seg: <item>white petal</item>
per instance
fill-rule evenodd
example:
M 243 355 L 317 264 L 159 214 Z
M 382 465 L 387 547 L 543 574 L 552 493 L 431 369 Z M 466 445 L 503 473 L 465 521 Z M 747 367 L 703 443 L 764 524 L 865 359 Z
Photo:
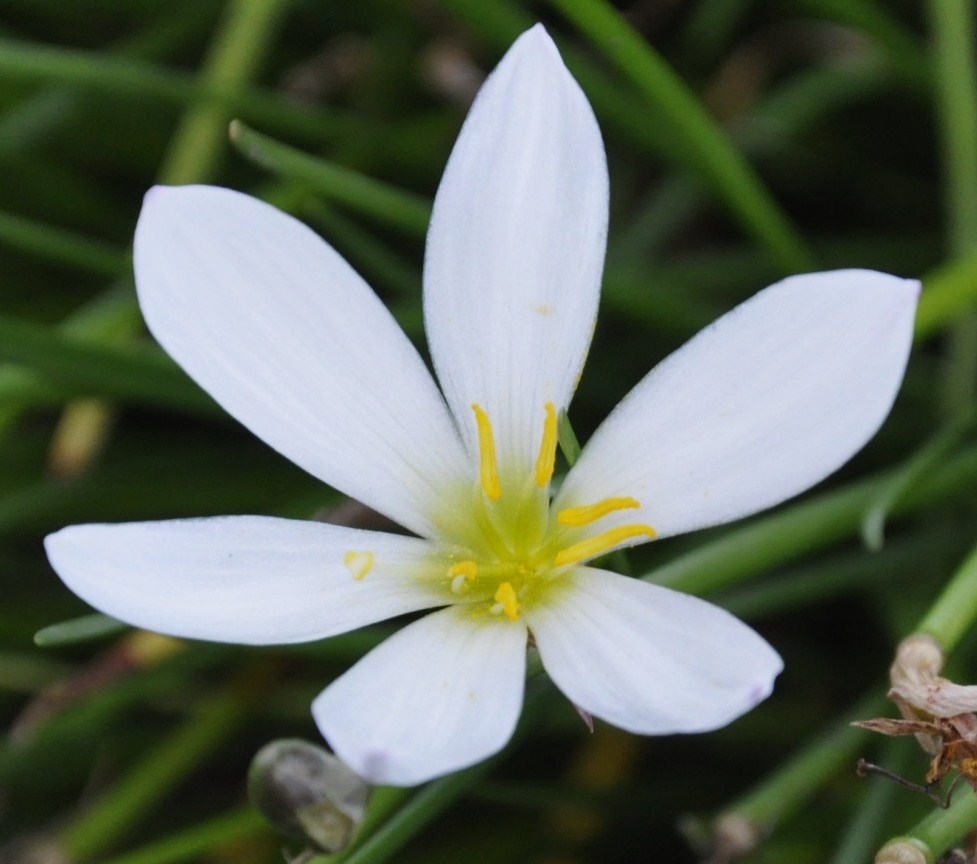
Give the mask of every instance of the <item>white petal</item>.
M 664 537 L 744 517 L 798 494 L 839 468 L 871 438 L 888 414 L 901 382 L 910 350 L 919 283 L 869 271 L 849 270 L 791 277 L 759 293 L 712 324 L 647 374 L 597 431 L 564 483 L 556 507 L 574 506 L 613 496 L 632 496 L 642 503 L 641 511 L 624 510 L 594 524 L 597 531 L 630 522 L 649 523 Z
M 315 476 L 423 535 L 434 532 L 427 515 L 435 505 L 442 477 L 457 478 L 466 468 L 462 448 L 443 401 L 419 356 L 380 301 L 345 261 L 306 226 L 263 202 L 226 189 L 200 186 L 150 190 L 136 230 L 134 253 L 136 279 L 141 309 L 154 336 L 182 367 L 229 412 L 262 439 Z
M 471 765 L 499 751 L 512 735 L 521 709 L 525 674 L 526 628 L 522 623 L 482 616 L 476 620 L 462 605 L 435 612 L 401 630 L 362 659 L 318 696 L 311 709 L 319 728 L 337 754 L 357 772 L 375 784 L 410 786 Z
M 640 734 L 662 734 L 708 731 L 729 723 L 767 697 L 782 666 L 779 656 L 759 635 L 729 613 L 703 600 L 642 581 L 599 570 L 580 568 L 569 576 L 573 583 L 542 606 L 524 609 L 545 669 L 564 694 L 583 709 L 623 729 Z
M 95 524 L 68 527 L 45 538 L 45 547 L 52 566 L 69 588 L 97 609 L 135 626 L 176 636 L 248 644 L 271 644 L 309 641 L 341 633 L 400 614 L 440 605 L 445 595 L 420 576 L 433 549 L 430 543 L 416 538 L 310 522 L 258 516 L 225 517 L 111 525 Z M 343 561 L 347 552 L 367 552 L 373 554 L 373 567 L 358 581 Z
M 599 130 L 586 98 L 563 64 L 556 48 L 539 24 L 518 39 L 480 90 L 453 150 L 435 200 L 425 262 L 425 320 L 435 368 L 448 401 L 474 453 L 476 439 L 471 403 L 478 403 L 488 412 L 503 461 L 523 469 L 537 457 L 547 401 L 559 410 L 568 404 L 585 358 L 595 319 L 605 247 L 608 198 L 606 162 Z

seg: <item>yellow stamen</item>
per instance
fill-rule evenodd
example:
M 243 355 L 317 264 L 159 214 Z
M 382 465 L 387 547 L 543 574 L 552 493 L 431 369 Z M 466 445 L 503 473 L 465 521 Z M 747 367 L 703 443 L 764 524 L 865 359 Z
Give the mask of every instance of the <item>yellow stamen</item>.
M 536 485 L 540 488 L 545 488 L 550 481 L 554 472 L 557 441 L 557 414 L 553 402 L 547 402 L 544 407 L 546 412 L 541 445 L 535 468 Z
M 575 563 L 598 556 L 622 542 L 633 537 L 646 536 L 653 539 L 657 536 L 655 531 L 651 526 L 639 524 L 622 526 L 611 529 L 597 536 L 582 541 L 560 551 L 554 558 L 554 566 L 561 566 Z
M 478 568 L 477 563 L 473 560 L 463 560 L 451 566 L 448 571 L 448 577 L 455 577 L 459 575 L 463 576 L 468 580 L 475 580 Z
M 520 604 L 517 598 L 515 590 L 509 581 L 500 584 L 494 596 L 496 603 L 491 610 L 493 614 L 497 614 L 504 613 L 510 621 L 517 621 L 519 617 Z
M 560 524 L 577 527 L 587 525 L 613 512 L 626 509 L 636 509 L 641 507 L 640 502 L 631 497 L 610 497 L 590 505 L 568 508 L 558 511 L 557 520 Z
M 466 560 L 457 563 L 451 566 L 448 571 L 448 576 L 452 578 L 451 585 L 451 589 L 453 593 L 460 593 L 468 581 L 469 582 L 475 580 L 478 568 L 476 562 L 472 560 Z
M 497 465 L 494 438 L 490 421 L 485 411 L 476 402 L 471 405 L 474 412 L 478 431 L 480 458 L 480 482 L 487 497 L 494 502 L 501 496 L 501 489 Z
M 351 550 L 344 555 L 343 561 L 344 565 L 348 568 L 353 578 L 358 581 L 362 580 L 368 574 L 374 563 L 374 556 L 372 552 Z

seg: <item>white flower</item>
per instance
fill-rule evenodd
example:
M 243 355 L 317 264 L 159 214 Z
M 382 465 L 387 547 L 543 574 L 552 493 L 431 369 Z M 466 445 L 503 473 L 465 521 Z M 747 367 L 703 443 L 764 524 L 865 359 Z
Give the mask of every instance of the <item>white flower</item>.
M 782 663 L 769 644 L 725 611 L 695 598 L 586 565 L 610 550 L 740 518 L 796 495 L 838 468 L 872 436 L 891 406 L 907 361 L 918 283 L 864 270 L 796 276 L 768 288 L 714 323 L 647 375 L 596 432 L 555 496 L 552 490 L 557 416 L 570 402 L 594 326 L 605 247 L 608 189 L 602 141 L 589 104 L 539 25 L 521 36 L 483 87 L 460 134 L 437 194 L 426 250 L 424 311 L 440 392 L 418 354 L 370 289 L 333 250 L 299 222 L 250 197 L 215 187 L 154 188 L 146 199 L 135 236 L 135 267 L 141 310 L 158 341 L 228 412 L 306 471 L 411 529 L 415 537 L 259 516 L 69 527 L 46 538 L 48 558 L 69 587 L 94 606 L 136 626 L 184 637 L 256 644 L 317 640 L 400 614 L 436 608 L 373 650 L 314 700 L 313 714 L 326 739 L 350 766 L 376 783 L 410 785 L 473 763 L 503 748 L 519 716 L 530 633 L 552 680 L 576 705 L 613 724 L 644 735 L 704 731 L 724 725 L 767 697 Z

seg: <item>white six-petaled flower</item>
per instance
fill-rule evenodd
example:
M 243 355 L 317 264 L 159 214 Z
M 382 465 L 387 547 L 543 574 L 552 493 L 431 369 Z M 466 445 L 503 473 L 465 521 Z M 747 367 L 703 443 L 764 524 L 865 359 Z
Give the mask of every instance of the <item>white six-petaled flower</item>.
M 726 724 L 768 696 L 782 661 L 763 639 L 728 613 L 699 599 L 588 566 L 588 561 L 617 548 L 737 519 L 794 496 L 834 471 L 871 437 L 890 409 L 907 361 L 919 283 L 863 270 L 797 276 L 771 286 L 717 321 L 649 373 L 599 428 L 558 490 L 553 489 L 557 417 L 569 404 L 594 327 L 605 246 L 608 196 L 605 156 L 592 109 L 539 25 L 521 36 L 484 85 L 466 121 L 437 192 L 423 272 L 426 329 L 441 393 L 418 354 L 377 298 L 337 253 L 299 222 L 246 195 L 214 187 L 155 188 L 147 196 L 134 240 L 137 289 L 146 321 L 161 345 L 232 415 L 303 469 L 413 531 L 414 537 L 260 516 L 68 527 L 46 539 L 50 562 L 68 586 L 92 605 L 134 625 L 179 636 L 255 644 L 316 640 L 405 613 L 439 609 L 401 629 L 329 686 L 313 703 L 313 716 L 330 744 L 348 764 L 373 782 L 410 785 L 479 761 L 505 746 L 520 714 L 529 634 L 551 679 L 577 706 L 624 729 L 647 734 L 705 731 Z

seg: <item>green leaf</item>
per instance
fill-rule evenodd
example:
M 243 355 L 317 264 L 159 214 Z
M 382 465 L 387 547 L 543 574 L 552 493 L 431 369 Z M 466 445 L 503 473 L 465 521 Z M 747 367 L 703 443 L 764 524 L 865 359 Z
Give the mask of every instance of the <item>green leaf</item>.
M 427 199 L 399 189 L 340 165 L 314 157 L 252 130 L 239 121 L 233 121 L 230 127 L 230 139 L 240 152 L 254 163 L 271 171 L 280 177 L 307 185 L 313 192 L 344 205 L 377 221 L 421 238 L 425 237 L 432 204 Z
M 50 328 L 0 314 L 0 362 L 9 362 L 44 376 L 59 384 L 67 384 L 89 395 L 123 399 L 159 407 L 173 408 L 197 414 L 216 415 L 222 414 L 213 401 L 158 349 L 87 344 L 59 333 Z
M 99 639 L 122 632 L 127 629 L 129 625 L 100 613 L 94 613 L 44 627 L 34 635 L 34 643 L 39 647 L 47 648 L 62 647 Z

